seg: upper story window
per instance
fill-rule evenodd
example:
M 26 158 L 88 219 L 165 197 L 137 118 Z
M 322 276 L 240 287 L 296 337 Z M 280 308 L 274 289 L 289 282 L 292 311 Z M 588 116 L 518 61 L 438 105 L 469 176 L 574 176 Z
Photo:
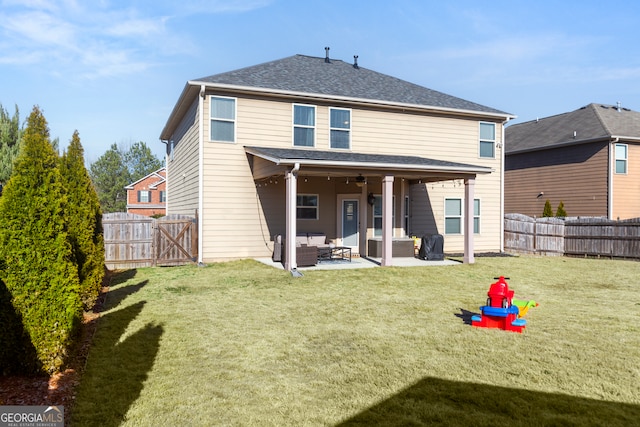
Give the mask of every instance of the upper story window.
M 319 217 L 318 206 L 319 208 L 319 196 L 316 194 L 297 194 L 296 215 L 297 219 L 306 219 L 317 220 Z
M 146 190 L 139 190 L 138 193 L 138 202 L 142 203 L 146 203 L 151 202 L 151 195 L 150 191 Z
M 615 144 L 615 172 L 618 174 L 627 174 L 628 147 L 626 144 Z
M 234 98 L 211 96 L 210 103 L 210 137 L 212 141 L 235 142 L 235 129 L 236 107 L 236 99 Z
M 347 109 L 330 108 L 330 148 L 346 149 L 350 149 L 351 110 Z
M 495 158 L 495 152 L 496 134 L 495 123 L 491 123 L 481 122 L 480 125 L 479 155 L 480 157 L 487 158 Z
M 162 190 L 159 193 L 160 202 L 166 202 L 166 191 Z
M 315 106 L 303 105 L 297 105 L 293 104 L 293 146 L 312 147 L 315 145 L 315 113 L 316 109 Z

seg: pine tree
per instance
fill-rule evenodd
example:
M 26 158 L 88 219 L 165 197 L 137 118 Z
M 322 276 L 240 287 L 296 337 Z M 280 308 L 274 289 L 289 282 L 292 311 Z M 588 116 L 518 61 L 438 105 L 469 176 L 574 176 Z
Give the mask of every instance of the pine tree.
M 60 169 L 67 196 L 67 222 L 69 226 L 69 235 L 77 267 L 81 290 L 81 298 L 86 310 L 91 308 L 95 302 L 100 291 L 104 274 L 104 247 L 102 231 L 102 214 L 97 194 L 84 164 L 84 151 L 77 131 L 73 134 L 70 144 L 61 161 Z
M 560 201 L 556 211 L 556 217 L 567 217 L 567 213 L 564 208 L 564 205 L 562 201 Z
M 47 122 L 38 107 L 34 108 L 27 121 L 22 138 L 20 153 L 14 164 L 12 176 L 5 187 L 0 203 L 0 277 L 12 297 L 13 307 L 20 318 L 34 348 L 42 371 L 54 372 L 63 365 L 66 352 L 80 323 L 82 310 L 77 269 L 73 261 L 72 249 L 68 239 L 66 219 L 66 198 L 58 164 L 59 159 L 50 142 Z
M 542 217 L 553 217 L 553 211 L 549 200 L 547 199 L 545 203 L 544 209 L 543 212 Z

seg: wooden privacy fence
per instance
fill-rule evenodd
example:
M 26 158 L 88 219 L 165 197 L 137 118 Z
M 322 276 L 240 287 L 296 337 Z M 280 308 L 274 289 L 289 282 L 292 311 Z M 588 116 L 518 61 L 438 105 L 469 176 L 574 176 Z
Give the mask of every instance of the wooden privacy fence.
M 552 218 L 533 218 L 519 214 L 506 214 L 504 218 L 505 231 L 504 235 L 505 243 L 505 251 L 520 253 L 532 253 L 546 255 L 558 255 L 633 258 L 640 258 L 640 218 L 618 221 L 609 220 L 605 218 L 587 217 L 572 217 L 564 219 Z
M 105 264 L 108 269 L 122 269 L 153 266 L 166 266 L 181 265 L 196 262 L 198 257 L 197 230 L 198 225 L 197 217 L 181 215 L 171 215 L 156 219 L 140 215 L 124 213 L 109 213 L 102 216 L 105 251 Z
M 534 218 L 519 214 L 506 214 L 504 219 L 505 231 L 504 229 L 505 250 L 520 253 L 532 253 L 546 255 L 560 256 L 564 255 L 564 244 L 565 224 L 563 220 L 555 218 Z

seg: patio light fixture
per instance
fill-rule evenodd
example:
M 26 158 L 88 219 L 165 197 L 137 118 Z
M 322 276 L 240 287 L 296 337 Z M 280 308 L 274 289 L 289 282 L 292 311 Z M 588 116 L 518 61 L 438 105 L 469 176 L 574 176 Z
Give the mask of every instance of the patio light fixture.
M 369 205 L 373 206 L 375 203 L 375 195 L 374 197 L 373 193 L 369 193 L 367 199 Z
M 358 177 L 356 177 L 356 185 L 359 187 L 363 187 L 363 186 L 366 182 L 365 178 L 364 178 L 360 173 Z

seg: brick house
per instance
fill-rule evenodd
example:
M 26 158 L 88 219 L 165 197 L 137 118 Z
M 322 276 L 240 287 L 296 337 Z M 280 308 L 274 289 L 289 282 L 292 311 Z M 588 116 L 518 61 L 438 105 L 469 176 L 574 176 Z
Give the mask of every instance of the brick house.
M 127 213 L 149 216 L 160 215 L 164 216 L 166 213 L 166 168 L 162 168 L 153 172 L 131 184 L 125 187 L 127 191 Z

